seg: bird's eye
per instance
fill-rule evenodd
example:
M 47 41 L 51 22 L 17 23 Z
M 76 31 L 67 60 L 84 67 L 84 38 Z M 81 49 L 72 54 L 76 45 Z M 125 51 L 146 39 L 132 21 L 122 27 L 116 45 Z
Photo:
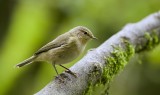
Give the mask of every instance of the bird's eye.
M 84 34 L 87 34 L 87 32 L 84 32 Z

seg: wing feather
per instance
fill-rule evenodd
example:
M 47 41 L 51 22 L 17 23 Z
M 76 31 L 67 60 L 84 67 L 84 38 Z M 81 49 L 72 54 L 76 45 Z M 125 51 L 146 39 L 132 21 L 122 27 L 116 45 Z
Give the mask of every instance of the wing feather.
M 69 37 L 63 34 L 61 35 L 54 40 L 50 42 L 41 48 L 36 52 L 35 53 L 34 55 L 38 55 L 49 50 L 60 47 L 63 45 L 64 45 L 68 42 L 69 38 Z

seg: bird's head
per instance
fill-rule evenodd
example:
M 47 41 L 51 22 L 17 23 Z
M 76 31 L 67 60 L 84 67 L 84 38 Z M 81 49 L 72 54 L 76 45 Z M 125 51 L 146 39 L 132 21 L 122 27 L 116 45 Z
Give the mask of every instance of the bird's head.
M 86 42 L 90 40 L 91 39 L 97 39 L 89 29 L 83 26 L 78 26 L 74 28 L 71 30 L 71 31 L 73 35 L 78 37 L 78 39 L 80 39 L 82 41 Z

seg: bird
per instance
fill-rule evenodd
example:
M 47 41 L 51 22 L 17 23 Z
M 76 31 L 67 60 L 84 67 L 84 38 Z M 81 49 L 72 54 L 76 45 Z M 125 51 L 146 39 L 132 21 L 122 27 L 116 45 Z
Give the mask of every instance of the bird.
M 62 34 L 53 40 L 42 47 L 30 57 L 27 59 L 23 61 L 16 65 L 16 67 L 22 67 L 29 64 L 33 63 L 37 61 L 45 61 L 49 63 L 51 63 L 55 70 L 58 77 L 59 74 L 57 70 L 55 65 L 58 65 L 62 67 L 67 70 L 73 74 L 73 72 L 61 64 L 65 64 L 70 62 L 77 58 L 84 50 L 89 40 L 93 39 L 97 39 L 93 34 L 87 27 L 82 26 L 78 26 L 73 28 L 67 32 L 63 34 Z

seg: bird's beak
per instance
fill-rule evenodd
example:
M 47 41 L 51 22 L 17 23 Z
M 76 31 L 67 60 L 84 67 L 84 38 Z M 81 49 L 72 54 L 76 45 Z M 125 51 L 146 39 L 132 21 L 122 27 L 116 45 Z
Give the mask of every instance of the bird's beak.
M 98 40 L 99 39 L 93 36 L 92 39 Z

